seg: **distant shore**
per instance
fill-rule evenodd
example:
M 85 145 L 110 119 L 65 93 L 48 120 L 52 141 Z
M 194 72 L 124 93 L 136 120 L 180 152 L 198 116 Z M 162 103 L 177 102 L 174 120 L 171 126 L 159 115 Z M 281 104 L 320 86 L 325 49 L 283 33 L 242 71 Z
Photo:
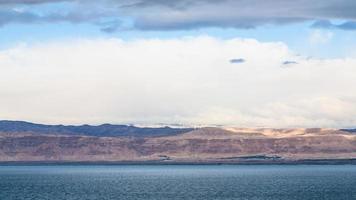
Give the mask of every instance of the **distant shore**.
M 196 161 L 198 162 L 190 161 L 168 161 L 170 162 L 164 161 L 0 161 L 0 166 L 19 165 L 19 166 L 24 165 L 346 165 L 344 164 L 356 165 L 356 157 L 351 159 L 314 159 L 292 160 L 275 160 L 273 161 L 269 160 L 267 161 L 263 160 L 225 161 Z
M 0 163 L 11 164 L 64 164 L 137 165 L 212 165 L 229 164 L 233 165 L 264 164 L 356 164 L 356 134 L 350 131 L 324 128 L 306 128 L 284 129 L 262 128 L 214 127 L 204 127 L 196 129 L 181 129 L 165 127 L 157 128 L 143 128 L 125 125 L 117 125 L 105 124 L 97 126 L 86 125 L 78 126 L 47 125 L 15 121 L 0 121 Z

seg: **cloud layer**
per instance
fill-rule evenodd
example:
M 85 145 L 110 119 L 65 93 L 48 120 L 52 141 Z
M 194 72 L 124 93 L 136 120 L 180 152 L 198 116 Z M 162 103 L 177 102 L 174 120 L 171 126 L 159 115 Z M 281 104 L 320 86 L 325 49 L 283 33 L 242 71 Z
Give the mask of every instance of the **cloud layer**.
M 306 58 L 295 55 L 284 43 L 264 43 L 251 39 L 238 39 L 224 40 L 203 36 L 199 37 L 163 40 L 147 40 L 125 41 L 114 39 L 82 40 L 41 44 L 30 46 L 23 45 L 0 51 L 0 119 L 19 119 L 50 123 L 143 123 L 223 124 L 227 125 L 285 127 L 297 126 L 320 127 L 344 127 L 356 125 L 356 97 L 353 86 L 356 85 L 356 58 L 322 60 Z M 242 58 L 249 61 L 239 65 L 234 65 L 229 62 L 232 58 Z M 298 63 L 286 68 L 281 66 L 286 60 Z
M 17 23 L 31 23 L 61 21 L 80 23 L 96 23 L 108 20 L 120 21 L 124 18 L 128 18 L 132 20 L 132 28 L 142 30 L 182 30 L 202 28 L 206 27 L 235 28 L 241 28 L 246 29 L 268 24 L 274 24 L 278 25 L 315 20 L 319 21 L 313 27 L 334 27 L 346 30 L 354 30 L 356 18 L 356 2 L 353 0 L 295 0 L 291 1 L 279 0 L 224 0 L 220 1 L 206 0 L 113 0 L 96 1 L 76 0 L 57 0 L 53 1 L 47 0 L 0 0 L 0 19 L 3 19 L 0 24 Z M 59 2 L 66 2 L 69 6 L 61 12 L 51 12 L 44 14 L 34 12 L 31 8 L 45 4 L 54 4 Z M 112 27 L 104 27 L 103 30 L 109 32 L 120 30 L 117 23 L 112 23 Z M 339 25 L 335 25 L 330 23 L 325 23 L 329 20 L 341 20 L 346 21 Z M 28 10 L 21 12 L 16 11 L 17 7 L 27 6 Z

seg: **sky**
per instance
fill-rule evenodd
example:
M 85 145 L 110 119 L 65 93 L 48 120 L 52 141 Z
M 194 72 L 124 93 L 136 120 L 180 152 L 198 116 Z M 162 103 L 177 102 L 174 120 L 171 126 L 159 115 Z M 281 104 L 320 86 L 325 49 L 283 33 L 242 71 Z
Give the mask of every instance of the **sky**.
M 212 126 L 218 125 L 248 127 L 310 127 L 343 128 L 356 127 L 356 11 L 356 1 L 351 0 L 143 0 L 0 0 L 0 119 L 28 121 L 51 124 L 99 124 L 103 123 L 152 125 L 159 124 L 205 125 Z

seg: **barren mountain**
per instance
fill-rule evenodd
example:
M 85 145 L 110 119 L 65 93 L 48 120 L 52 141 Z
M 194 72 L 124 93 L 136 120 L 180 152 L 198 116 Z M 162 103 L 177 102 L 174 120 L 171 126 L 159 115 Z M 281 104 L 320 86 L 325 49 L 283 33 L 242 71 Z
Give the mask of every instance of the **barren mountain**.
M 174 129 L 157 129 L 158 134 L 154 133 L 156 128 L 149 129 L 150 134 L 139 134 L 142 128 L 134 127 L 136 134 L 118 134 L 114 135 L 86 133 L 84 131 L 79 133 L 59 131 L 55 132 L 35 130 L 27 131 L 23 129 L 7 130 L 0 126 L 0 161 L 39 161 L 80 162 L 84 161 L 93 162 L 111 161 L 116 162 L 131 161 L 170 162 L 217 162 L 221 163 L 238 162 L 278 162 L 314 159 L 356 159 L 356 135 L 351 132 L 332 129 L 283 129 L 239 128 L 232 127 L 224 128 Z

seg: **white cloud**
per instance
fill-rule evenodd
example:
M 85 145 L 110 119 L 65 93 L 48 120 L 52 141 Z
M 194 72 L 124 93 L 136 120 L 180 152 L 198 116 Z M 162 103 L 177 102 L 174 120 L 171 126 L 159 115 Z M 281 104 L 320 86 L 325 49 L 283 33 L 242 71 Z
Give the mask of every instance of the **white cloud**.
M 275 127 L 302 126 L 342 127 L 356 125 L 356 96 L 353 88 L 356 84 L 356 58 L 321 60 L 298 57 L 283 43 L 264 43 L 251 39 L 241 39 L 223 40 L 203 36 L 199 37 L 164 40 L 157 39 L 129 41 L 114 39 L 82 40 L 14 47 L 0 52 L 0 119 L 18 119 L 49 123 L 145 123 L 224 124 L 242 126 L 271 126 Z M 285 60 L 292 60 L 298 62 L 295 66 L 288 68 L 280 67 Z M 231 64 L 230 59 L 241 58 L 246 61 L 241 65 Z
M 328 31 L 316 29 L 311 32 L 309 36 L 309 40 L 310 44 L 315 45 L 325 44 L 332 40 L 334 36 L 334 33 L 330 31 Z

